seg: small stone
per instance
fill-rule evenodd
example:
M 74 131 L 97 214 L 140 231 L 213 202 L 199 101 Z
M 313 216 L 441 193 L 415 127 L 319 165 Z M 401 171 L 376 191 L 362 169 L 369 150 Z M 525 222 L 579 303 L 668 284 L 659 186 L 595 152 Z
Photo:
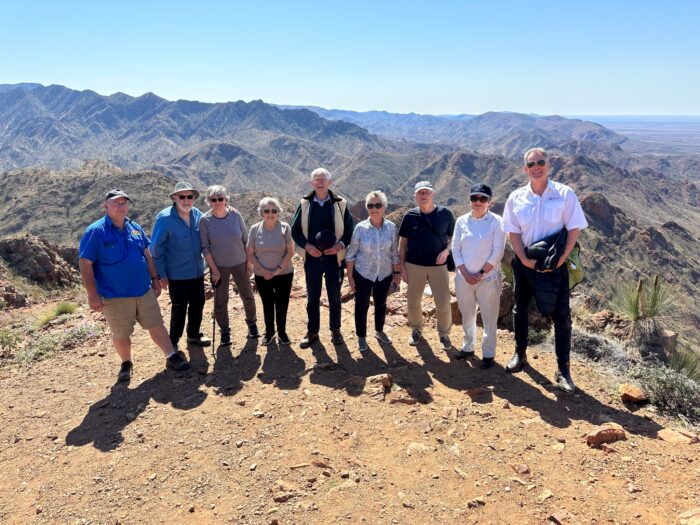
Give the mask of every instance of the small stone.
M 627 487 L 628 492 L 632 494 L 633 493 L 637 493 L 642 491 L 642 489 L 638 487 L 631 483 L 629 483 Z
M 676 444 L 694 444 L 700 442 L 700 440 L 696 434 L 683 429 L 678 429 L 664 428 L 659 431 L 657 435 L 662 440 Z
M 350 472 L 348 471 L 343 471 L 340 473 L 340 477 L 344 479 L 346 479 L 350 477 Z
M 241 448 L 245 442 L 242 440 L 237 440 L 235 444 L 237 448 Z
M 148 478 L 149 481 L 153 481 L 157 478 L 157 474 L 156 473 L 152 473 Z
M 485 506 L 486 502 L 484 497 L 477 497 L 467 502 L 467 507 L 470 508 L 475 508 L 481 506 Z
M 696 507 L 683 512 L 679 516 L 679 525 L 700 525 L 700 507 Z
M 135 420 L 137 416 L 132 412 L 127 412 L 126 415 L 127 420 L 129 421 L 133 421 Z
M 563 509 L 551 514 L 547 519 L 557 525 L 573 525 L 574 523 L 578 523 L 575 516 L 569 512 Z
M 189 510 L 190 513 L 194 513 L 195 511 L 195 507 L 194 505 L 190 505 L 188 510 Z
M 561 454 L 565 449 L 565 444 L 563 443 L 557 443 L 551 446 L 551 447 L 553 451 L 559 454 Z
M 642 403 L 648 401 L 648 397 L 644 391 L 638 387 L 635 386 L 628 383 L 619 384 L 618 391 L 620 398 L 623 402 L 636 403 Z
M 605 443 L 611 443 L 627 439 L 626 433 L 622 426 L 613 422 L 609 423 L 606 423 L 598 427 L 596 427 L 585 436 L 586 443 L 593 448 L 601 448 L 601 445 Z
M 254 463 L 250 465 L 249 470 L 251 471 L 255 471 L 257 469 L 257 465 L 258 464 Z
M 264 412 L 260 410 L 256 410 L 252 412 L 252 415 L 257 418 L 261 418 L 265 416 L 265 412 Z
M 504 400 L 502 404 L 502 408 L 505 409 L 510 409 L 511 407 L 511 406 L 508 400 Z
M 517 473 L 522 475 L 526 475 L 530 473 L 529 465 L 525 464 L 518 464 L 516 465 L 511 465 L 511 468 Z
M 550 498 L 553 497 L 553 493 L 548 489 L 545 489 L 537 498 L 537 499 L 539 503 L 543 503 Z

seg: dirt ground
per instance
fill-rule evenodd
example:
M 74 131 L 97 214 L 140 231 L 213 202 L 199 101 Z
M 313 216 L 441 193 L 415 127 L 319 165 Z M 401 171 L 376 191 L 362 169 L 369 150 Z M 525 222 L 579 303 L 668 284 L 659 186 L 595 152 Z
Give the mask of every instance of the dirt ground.
M 395 341 L 389 346 L 370 339 L 370 351 L 361 356 L 356 349 L 351 300 L 343 305 L 345 345 L 333 348 L 327 329 L 314 349 L 302 350 L 297 345 L 305 331 L 305 307 L 299 272 L 289 316 L 289 329 L 294 345 L 263 347 L 255 340 L 246 340 L 242 309 L 237 296 L 231 300 L 234 341 L 232 348 L 187 348 L 194 369 L 185 373 L 166 372 L 161 354 L 139 327 L 134 336 L 134 376 L 129 384 L 114 384 L 119 363 L 106 333 L 95 341 L 28 366 L 7 364 L 0 369 L 0 520 L 4 523 L 150 523 L 321 524 L 331 523 L 630 524 L 677 524 L 681 512 L 700 506 L 700 445 L 672 444 L 657 438 L 657 432 L 669 424 L 647 407 L 635 410 L 619 401 L 616 378 L 591 363 L 576 360 L 571 368 L 579 389 L 575 395 L 560 395 L 550 383 L 555 364 L 553 355 L 539 347 L 531 348 L 529 369 L 512 377 L 502 369 L 513 348 L 512 335 L 499 331 L 498 365 L 482 372 L 478 359 L 458 363 L 440 348 L 435 328 L 425 327 L 426 341 L 415 349 L 406 343 L 409 333 L 403 315 L 389 316 L 387 330 Z M 581 437 L 593 428 L 609 420 L 624 426 L 628 439 L 614 443 L 608 451 L 590 448 Z M 370 377 L 388 373 L 394 381 L 390 393 Z M 211 335 L 211 301 L 207 301 L 203 330 Z M 452 329 L 453 343 L 461 343 L 461 326 Z M 167 319 L 169 307 L 167 296 L 160 299 Z M 82 318 L 102 319 L 81 308 Z M 37 306 L 15 314 L 34 316 Z M 322 326 L 327 326 L 327 309 L 322 308 Z

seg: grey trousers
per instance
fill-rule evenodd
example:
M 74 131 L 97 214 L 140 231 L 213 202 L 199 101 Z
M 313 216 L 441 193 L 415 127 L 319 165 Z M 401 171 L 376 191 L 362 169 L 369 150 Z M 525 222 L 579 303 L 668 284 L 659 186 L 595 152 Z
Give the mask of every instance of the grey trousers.
M 232 278 L 237 288 L 244 307 L 246 324 L 250 325 L 256 322 L 256 306 L 253 292 L 250 280 L 246 270 L 246 263 L 241 264 L 233 267 L 218 267 L 221 275 L 219 286 L 215 289 L 214 300 L 214 311 L 216 321 L 222 332 L 229 332 L 230 328 L 228 311 L 229 293 L 229 287 L 230 279 Z

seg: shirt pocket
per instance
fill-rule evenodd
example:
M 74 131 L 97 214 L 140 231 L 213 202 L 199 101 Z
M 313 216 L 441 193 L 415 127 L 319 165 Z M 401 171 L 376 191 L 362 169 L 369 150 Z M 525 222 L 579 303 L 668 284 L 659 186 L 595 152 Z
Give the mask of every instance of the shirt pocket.
M 100 264 L 105 265 L 113 265 L 119 263 L 124 257 L 123 251 L 120 246 L 118 242 L 113 242 L 104 242 L 101 249 L 100 254 L 101 259 Z
M 544 218 L 547 222 L 554 223 L 558 223 L 562 222 L 563 213 L 564 207 L 564 201 L 551 201 L 545 203 L 544 208 Z
M 184 234 L 178 234 L 174 235 L 174 241 L 175 247 L 179 250 L 186 250 L 191 248 L 191 237 L 189 233 Z

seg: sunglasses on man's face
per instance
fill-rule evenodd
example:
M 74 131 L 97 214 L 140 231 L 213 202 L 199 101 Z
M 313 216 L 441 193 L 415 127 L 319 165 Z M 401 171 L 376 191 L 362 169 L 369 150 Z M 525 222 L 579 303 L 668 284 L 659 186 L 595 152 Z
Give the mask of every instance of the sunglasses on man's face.
M 210 202 L 221 202 L 225 201 L 225 198 L 223 197 L 212 197 L 208 200 L 210 200 Z
M 265 214 L 277 214 L 278 212 L 278 210 L 276 209 L 264 209 L 263 212 Z
M 542 167 L 546 165 L 546 160 L 542 159 L 541 159 L 537 161 L 530 161 L 526 164 L 528 168 L 532 168 L 536 165 Z
M 184 199 L 190 200 L 194 199 L 194 195 L 192 194 L 188 195 L 178 195 L 178 198 L 181 200 L 186 200 Z
M 470 197 L 470 201 L 473 202 L 487 203 L 489 201 L 489 197 L 476 195 L 471 195 Z
M 371 203 L 367 204 L 367 209 L 382 209 L 383 207 L 383 203 L 379 202 L 380 203 Z

